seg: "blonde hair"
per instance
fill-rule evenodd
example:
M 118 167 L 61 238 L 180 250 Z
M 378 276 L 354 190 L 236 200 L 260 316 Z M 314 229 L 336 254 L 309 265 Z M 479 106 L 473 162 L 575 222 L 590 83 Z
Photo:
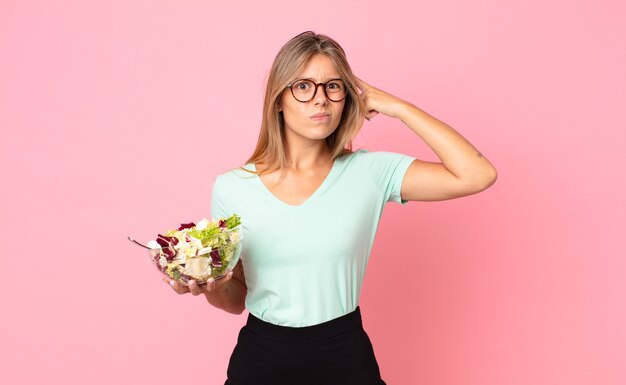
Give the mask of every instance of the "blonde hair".
M 255 172 L 239 166 L 240 169 L 259 175 L 281 169 L 287 162 L 283 144 L 284 122 L 282 113 L 278 109 L 280 98 L 287 85 L 304 67 L 314 54 L 322 54 L 330 58 L 347 85 L 347 93 L 341 119 L 335 131 L 325 139 L 333 161 L 338 157 L 352 153 L 352 141 L 362 126 L 365 113 L 365 106 L 357 90 L 354 76 L 346 58 L 345 52 L 337 42 L 328 36 L 310 31 L 306 31 L 292 38 L 281 48 L 274 60 L 266 86 L 261 127 L 256 148 L 245 164 L 260 162 L 267 166 L 264 170 Z

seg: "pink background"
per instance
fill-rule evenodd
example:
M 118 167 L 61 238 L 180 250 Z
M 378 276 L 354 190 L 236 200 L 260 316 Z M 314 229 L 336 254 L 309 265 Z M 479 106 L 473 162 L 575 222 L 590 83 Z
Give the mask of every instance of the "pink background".
M 523 1 L 353 2 L 321 1 L 305 5 L 291 1 L 239 2 L 192 1 L 5 1 L 0 2 L 0 138 L 2 259 L 0 343 L 2 384 L 223 384 L 231 351 L 248 312 L 235 316 L 210 307 L 202 297 L 178 296 L 165 285 L 142 252 L 124 239 L 129 234 L 144 241 L 180 222 L 210 216 L 210 188 L 215 175 L 246 160 L 257 140 L 265 79 L 277 50 L 292 36 L 309 29 L 332 36 L 341 43 L 356 74 L 370 84 L 410 101 L 455 128 L 493 162 L 500 174 L 496 184 L 483 193 L 451 201 L 389 204 L 381 221 L 361 299 L 365 328 L 373 343 L 384 379 L 390 384 L 596 384 L 626 384 L 626 287 L 623 236 L 617 225 L 625 219 L 624 155 L 626 135 L 626 31 L 623 1 Z M 437 161 L 431 150 L 401 122 L 380 115 L 364 125 L 354 147 L 398 152 Z

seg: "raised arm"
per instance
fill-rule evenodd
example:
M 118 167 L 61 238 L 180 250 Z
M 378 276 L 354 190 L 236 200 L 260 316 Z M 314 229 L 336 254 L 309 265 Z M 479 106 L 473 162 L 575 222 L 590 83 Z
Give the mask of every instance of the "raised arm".
M 410 103 L 374 87 L 357 78 L 357 85 L 363 91 L 361 95 L 369 112 L 366 116 L 368 120 L 379 113 L 399 119 L 403 122 L 429 146 L 442 162 L 428 162 L 415 159 L 407 170 L 402 185 L 401 193 L 402 199 L 417 201 L 428 201 L 445 200 L 474 194 L 484 190 L 493 184 L 497 178 L 496 168 L 468 141 L 451 127 Z

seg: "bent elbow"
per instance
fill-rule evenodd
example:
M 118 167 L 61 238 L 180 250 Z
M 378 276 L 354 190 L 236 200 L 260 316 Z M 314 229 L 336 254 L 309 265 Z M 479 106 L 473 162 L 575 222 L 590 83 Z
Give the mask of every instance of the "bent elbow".
M 497 172 L 495 168 L 491 167 L 490 169 L 483 172 L 479 175 L 476 176 L 470 181 L 465 184 L 465 189 L 469 194 L 467 195 L 475 194 L 484 191 L 495 183 L 498 177 Z
M 497 171 L 493 166 L 488 173 L 485 181 L 485 185 L 484 189 L 486 189 L 493 185 L 496 181 L 498 179 L 498 175 Z

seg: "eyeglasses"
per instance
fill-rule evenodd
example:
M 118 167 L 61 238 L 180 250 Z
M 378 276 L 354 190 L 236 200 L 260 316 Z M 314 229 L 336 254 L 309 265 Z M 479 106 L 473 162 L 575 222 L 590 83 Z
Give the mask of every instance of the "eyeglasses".
M 347 94 L 346 86 L 342 79 L 332 79 L 325 83 L 316 83 L 310 80 L 300 79 L 286 85 L 288 89 L 289 87 L 293 96 L 298 102 L 307 102 L 313 99 L 316 94 L 318 86 L 322 85 L 326 96 L 330 101 L 338 102 L 344 99 Z

